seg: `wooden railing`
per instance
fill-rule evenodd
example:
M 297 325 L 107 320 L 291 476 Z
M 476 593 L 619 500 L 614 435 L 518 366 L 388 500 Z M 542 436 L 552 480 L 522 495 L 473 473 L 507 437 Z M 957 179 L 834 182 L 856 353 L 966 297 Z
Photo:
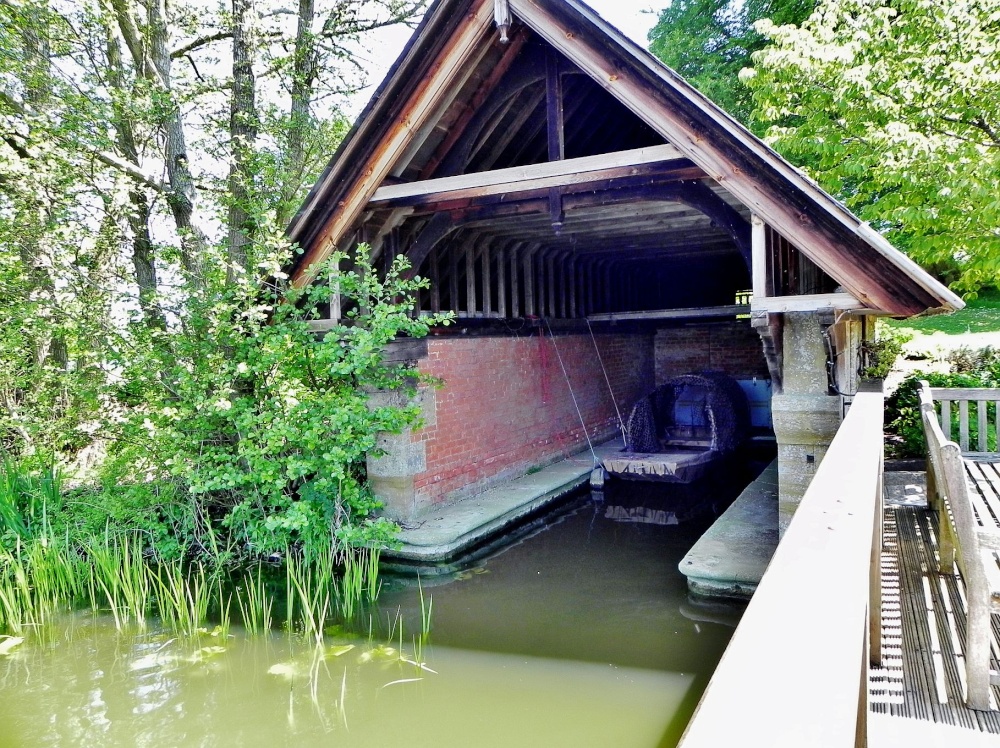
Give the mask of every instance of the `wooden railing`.
M 682 739 L 681 748 L 714 748 L 745 745 L 796 748 L 865 746 L 867 729 L 869 660 L 878 661 L 881 647 L 879 614 L 882 525 L 883 394 L 859 392 L 782 539 Z
M 940 421 L 942 432 L 947 441 L 952 439 L 952 402 L 958 402 L 959 434 L 958 443 L 962 452 L 970 452 L 970 403 L 974 404 L 973 408 L 978 432 L 977 439 L 978 452 L 983 453 L 1000 451 L 1000 443 L 993 441 L 993 449 L 988 448 L 988 438 L 989 426 L 992 425 L 996 434 L 1000 436 L 1000 389 L 992 388 L 937 388 L 931 387 L 930 392 L 933 399 L 940 402 Z M 989 423 L 989 412 L 991 404 L 996 407 L 992 424 Z
M 991 613 L 1000 611 L 1000 605 L 995 602 L 1000 594 L 1000 573 L 996 551 L 1000 550 L 1000 527 L 994 519 L 1000 512 L 1000 495 L 994 481 L 989 478 L 997 474 L 988 468 L 984 473 L 975 462 L 965 463 L 961 452 L 968 452 L 969 434 L 968 402 L 978 402 L 980 455 L 969 460 L 984 460 L 982 453 L 986 452 L 986 405 L 1000 399 L 1000 390 L 932 388 L 924 380 L 920 384 L 920 408 L 928 450 L 927 491 L 929 506 L 937 510 L 939 521 L 939 570 L 943 573 L 954 574 L 954 564 L 958 563 L 965 588 L 967 607 L 964 648 L 965 652 L 967 706 L 977 710 L 990 710 L 991 704 L 990 685 L 1000 685 L 1000 673 L 991 672 Z M 950 408 L 943 405 L 940 415 L 934 405 L 939 397 L 944 402 L 957 399 L 960 404 L 960 436 L 966 446 L 955 444 L 940 426 L 947 424 L 951 431 Z M 989 461 L 1000 461 L 1000 455 L 993 453 Z

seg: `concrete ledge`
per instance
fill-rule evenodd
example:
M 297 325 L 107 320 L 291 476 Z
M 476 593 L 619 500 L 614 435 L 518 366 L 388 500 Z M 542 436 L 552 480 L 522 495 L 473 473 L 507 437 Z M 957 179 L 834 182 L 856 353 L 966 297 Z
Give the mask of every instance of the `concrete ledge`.
M 586 449 L 529 475 L 523 476 L 470 497 L 436 504 L 410 523 L 397 535 L 402 546 L 382 553 L 386 561 L 428 565 L 446 562 L 467 550 L 484 543 L 491 537 L 521 522 L 587 482 L 594 465 L 590 450 Z M 595 448 L 599 461 L 624 448 L 621 439 L 614 439 Z
M 748 599 L 752 596 L 770 561 L 778 542 L 778 468 L 776 459 L 740 495 L 703 535 L 680 562 L 679 569 L 687 577 L 690 592 L 697 596 L 713 598 Z

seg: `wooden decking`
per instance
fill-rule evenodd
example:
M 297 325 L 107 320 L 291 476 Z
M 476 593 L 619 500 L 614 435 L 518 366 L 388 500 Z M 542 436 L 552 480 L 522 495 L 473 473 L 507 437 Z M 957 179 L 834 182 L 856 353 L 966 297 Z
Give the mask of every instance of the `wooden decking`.
M 910 474 L 905 497 L 901 500 L 890 491 L 886 502 L 882 562 L 882 588 L 883 664 L 870 670 L 870 703 L 873 712 L 897 717 L 921 720 L 1000 735 L 1000 711 L 981 712 L 965 708 L 963 647 L 965 635 L 965 605 L 964 588 L 954 576 L 938 573 L 936 556 L 938 531 L 935 513 L 927 509 L 923 496 L 923 474 Z M 1000 617 L 993 616 L 993 666 L 997 667 L 997 642 L 1000 638 Z M 1000 687 L 992 689 L 995 710 L 1000 701 Z

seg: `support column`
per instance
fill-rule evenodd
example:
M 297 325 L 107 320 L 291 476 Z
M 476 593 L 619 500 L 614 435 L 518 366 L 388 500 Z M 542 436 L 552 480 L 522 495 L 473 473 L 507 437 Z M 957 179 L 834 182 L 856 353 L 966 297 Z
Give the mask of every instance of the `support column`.
M 381 514 L 389 519 L 401 523 L 410 522 L 424 507 L 418 500 L 414 481 L 415 477 L 426 470 L 426 451 L 424 442 L 414 438 L 412 427 L 398 434 L 383 433 L 378 436 L 376 446 L 383 454 L 377 457 L 369 454 L 366 461 L 369 486 L 384 506 Z M 433 387 L 421 387 L 416 396 L 416 402 L 420 406 L 422 415 L 422 429 L 436 425 L 435 391 Z M 413 404 L 402 391 L 378 391 L 371 394 L 369 401 L 369 408 L 389 406 L 403 407 Z
M 778 524 L 779 534 L 783 534 L 841 423 L 841 402 L 839 396 L 829 394 L 828 380 L 826 370 L 827 357 L 821 317 L 813 312 L 785 313 L 782 337 L 782 392 L 772 396 L 772 417 L 778 448 L 779 484 L 779 505 Z

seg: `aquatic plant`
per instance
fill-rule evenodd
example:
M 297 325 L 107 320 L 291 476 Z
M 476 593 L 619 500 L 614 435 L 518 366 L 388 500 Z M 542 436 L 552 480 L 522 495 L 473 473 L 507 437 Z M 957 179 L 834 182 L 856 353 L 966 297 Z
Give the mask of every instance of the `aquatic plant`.
M 93 539 L 84 546 L 91 571 L 87 585 L 91 606 L 95 610 L 100 608 L 101 592 L 119 629 L 134 620 L 140 628 L 146 625 L 146 613 L 150 605 L 151 585 L 150 572 L 143 558 L 141 542 L 127 534 L 114 536 L 107 532 L 102 539 Z
M 83 588 L 83 566 L 80 559 L 62 542 L 47 536 L 23 542 L 19 537 L 11 550 L 0 548 L 0 630 L 20 633 L 25 626 L 43 626 L 53 611 L 80 598 Z
M 50 516 L 61 508 L 62 480 L 58 468 L 50 467 L 36 474 L 28 470 L 13 460 L 5 459 L 0 464 L 0 540 L 4 534 L 21 539 L 50 534 Z
M 181 560 L 165 562 L 155 571 L 151 573 L 156 593 L 157 610 L 161 619 L 166 626 L 179 634 L 194 635 L 206 620 L 213 587 L 206 578 L 205 567 L 199 562 L 186 571 Z
M 301 559 L 290 553 L 286 559 L 286 593 L 287 599 L 286 626 L 290 631 L 299 628 L 304 635 L 316 637 L 317 641 L 322 641 L 324 625 L 332 610 L 334 582 L 333 575 L 333 554 L 332 550 L 324 557 L 318 557 L 311 559 Z M 297 604 L 299 613 L 295 614 Z
M 266 587 L 263 568 L 259 563 L 255 570 L 247 572 L 242 581 L 236 588 L 236 598 L 244 628 L 251 635 L 261 635 L 266 633 L 272 628 L 272 615 L 273 599 Z

